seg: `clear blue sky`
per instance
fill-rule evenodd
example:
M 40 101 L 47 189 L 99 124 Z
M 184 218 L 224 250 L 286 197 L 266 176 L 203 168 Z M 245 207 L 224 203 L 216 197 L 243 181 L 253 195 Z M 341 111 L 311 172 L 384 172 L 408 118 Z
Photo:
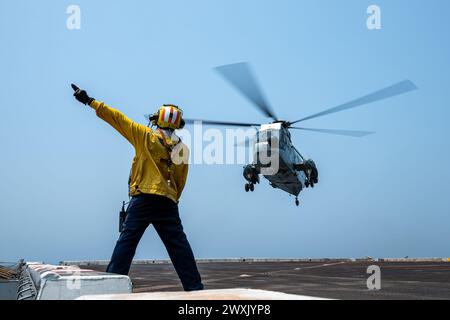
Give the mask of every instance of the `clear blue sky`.
M 259 1 L 255 0 L 179 1 L 2 1 L 0 5 L 0 107 L 0 196 L 0 260 L 28 259 L 55 262 L 66 259 L 109 259 L 117 237 L 117 217 L 121 201 L 127 197 L 127 181 L 133 150 L 123 138 L 86 108 L 73 99 L 70 83 L 75 82 L 98 99 L 105 101 L 144 124 L 143 114 L 151 112 L 162 103 L 169 102 L 183 106 L 186 116 L 239 121 L 263 122 L 267 120 L 211 70 L 214 66 L 243 61 L 251 62 L 267 95 L 280 117 L 293 120 L 339 104 L 405 79 L 413 80 L 421 90 L 361 108 L 311 120 L 304 126 L 376 131 L 375 135 L 358 139 L 304 132 L 292 132 L 293 140 L 301 152 L 315 160 L 320 170 L 320 182 L 315 189 L 302 193 L 300 208 L 295 207 L 293 197 L 271 188 L 265 180 L 250 194 L 244 192 L 241 166 L 192 166 L 180 208 L 186 232 L 197 257 L 337 257 L 450 256 L 450 201 L 449 192 L 450 168 L 449 117 L 450 49 L 448 33 L 450 5 L 449 1 L 373 1 L 357 0 L 335 1 Z M 166 252 L 153 229 L 149 228 L 138 249 L 136 258 L 167 258 Z M 366 7 L 375 3 L 382 9 L 382 31 L 369 31 L 366 27 Z M 69 4 L 78 4 L 82 11 L 81 30 L 68 31 L 66 9 Z

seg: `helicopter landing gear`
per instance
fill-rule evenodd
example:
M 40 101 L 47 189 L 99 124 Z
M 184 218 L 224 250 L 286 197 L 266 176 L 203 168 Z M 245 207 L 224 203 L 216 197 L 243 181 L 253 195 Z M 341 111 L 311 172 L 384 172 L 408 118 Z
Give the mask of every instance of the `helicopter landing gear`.
M 298 197 L 296 197 L 295 202 L 296 206 L 298 207 L 299 206 L 299 202 Z
M 305 183 L 305 187 L 307 188 L 312 187 L 310 188 L 314 188 L 314 182 L 313 182 L 308 179 L 306 179 Z
M 254 190 L 254 184 L 252 183 L 246 183 L 245 186 L 245 191 L 247 192 L 251 191 L 252 193 Z

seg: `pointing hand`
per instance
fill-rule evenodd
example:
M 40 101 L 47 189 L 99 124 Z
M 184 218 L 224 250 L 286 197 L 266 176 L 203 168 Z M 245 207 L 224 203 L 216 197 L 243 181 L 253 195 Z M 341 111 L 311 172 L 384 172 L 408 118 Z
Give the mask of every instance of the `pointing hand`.
M 94 99 L 94 98 L 89 97 L 85 90 L 81 90 L 79 87 L 74 84 L 71 84 L 72 89 L 76 92 L 74 92 L 74 97 L 80 102 L 86 105 L 86 104 L 90 104 Z

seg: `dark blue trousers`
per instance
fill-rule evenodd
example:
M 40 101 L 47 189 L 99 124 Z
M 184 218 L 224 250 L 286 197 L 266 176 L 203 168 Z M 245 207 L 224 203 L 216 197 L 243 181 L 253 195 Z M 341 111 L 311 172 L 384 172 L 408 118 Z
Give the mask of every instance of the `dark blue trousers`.
M 132 198 L 127 209 L 127 216 L 124 223 L 123 229 L 117 242 L 110 261 L 106 271 L 112 273 L 127 275 L 129 271 L 138 244 L 147 227 L 152 223 L 164 244 L 185 291 L 202 290 L 203 286 L 200 275 L 198 271 L 192 250 L 183 229 L 181 221 L 179 216 L 178 205 L 168 198 L 156 195 L 142 194 Z

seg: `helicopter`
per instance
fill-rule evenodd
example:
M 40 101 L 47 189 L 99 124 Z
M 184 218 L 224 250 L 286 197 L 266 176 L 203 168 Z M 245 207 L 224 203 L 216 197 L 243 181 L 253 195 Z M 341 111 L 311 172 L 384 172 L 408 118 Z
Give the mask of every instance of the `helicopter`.
M 260 175 L 267 179 L 272 187 L 283 191 L 295 197 L 295 204 L 299 206 L 298 196 L 304 188 L 313 188 L 318 182 L 318 170 L 314 160 L 304 158 L 292 143 L 290 130 L 299 130 L 355 137 L 363 137 L 376 132 L 363 131 L 328 129 L 319 129 L 294 126 L 296 124 L 304 121 L 376 102 L 418 89 L 416 85 L 409 80 L 402 81 L 377 91 L 345 103 L 294 121 L 281 120 L 276 115 L 264 95 L 254 75 L 250 66 L 247 62 L 218 66 L 215 69 L 226 81 L 246 98 L 265 116 L 272 119 L 271 123 L 262 124 L 258 123 L 233 122 L 195 119 L 185 119 L 186 124 L 193 124 L 199 122 L 208 125 L 248 127 L 258 128 L 255 136 L 252 140 L 253 146 L 253 159 L 252 163 L 245 165 L 243 171 L 243 175 L 246 181 L 245 186 L 245 192 L 253 192 L 255 185 L 260 183 Z

